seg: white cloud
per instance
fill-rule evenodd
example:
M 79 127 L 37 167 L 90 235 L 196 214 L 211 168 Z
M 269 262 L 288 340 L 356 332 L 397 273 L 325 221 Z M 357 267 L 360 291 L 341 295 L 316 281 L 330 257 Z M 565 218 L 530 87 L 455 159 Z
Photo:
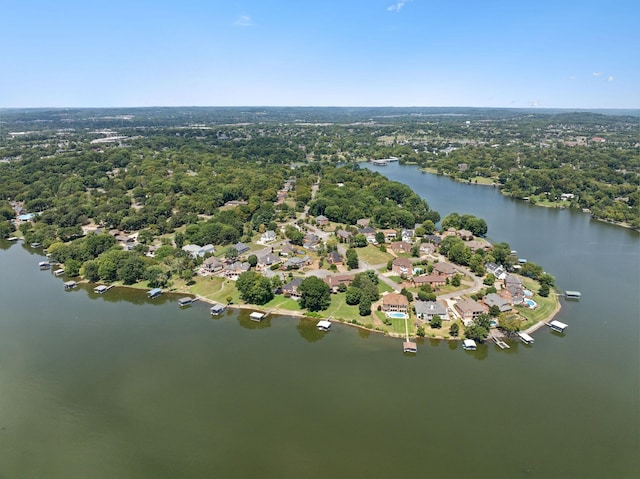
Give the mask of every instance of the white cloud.
M 387 7 L 387 11 L 394 11 L 398 12 L 404 7 L 408 0 L 400 0 L 400 1 Z
M 235 20 L 233 24 L 234 26 L 245 27 L 253 26 L 254 24 L 251 17 L 246 15 L 242 15 Z
M 607 77 L 607 81 L 612 82 L 610 81 L 614 81 L 615 77 L 614 79 L 614 76 L 611 75 Z
M 601 75 L 604 73 L 600 72 L 594 72 L 593 71 L 592 76 L 597 77 L 603 76 Z

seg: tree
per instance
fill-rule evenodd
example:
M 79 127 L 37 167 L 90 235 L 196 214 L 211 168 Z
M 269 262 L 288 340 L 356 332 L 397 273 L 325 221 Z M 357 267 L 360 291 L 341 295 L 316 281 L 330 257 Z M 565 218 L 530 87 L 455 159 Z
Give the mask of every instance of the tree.
M 69 276 L 78 276 L 80 273 L 80 269 L 82 264 L 77 260 L 73 259 L 69 259 L 64 263 L 65 267 L 65 273 Z
M 461 283 L 461 279 L 460 275 L 456 273 L 451 280 L 451 284 L 455 287 L 459 287 Z
M 431 320 L 430 323 L 431 327 L 435 329 L 440 329 L 442 325 L 442 320 L 440 316 L 438 315 L 434 315 Z
M 247 261 L 252 268 L 253 268 L 257 265 L 258 261 L 258 259 L 256 255 L 254 254 L 248 256 Z
M 360 303 L 361 295 L 361 289 L 357 288 L 351 286 L 347 288 L 345 296 L 345 302 L 349 305 L 355 305 Z
M 507 332 L 512 333 L 516 332 L 520 330 L 520 321 L 516 315 L 504 313 L 499 316 L 498 322 L 499 328 Z
M 271 285 L 271 281 L 267 278 L 253 271 L 250 271 L 240 274 L 236 283 L 236 287 L 240 294 L 241 299 L 248 303 L 262 305 L 273 299 L 273 293 Z
M 406 288 L 402 288 L 400 294 L 404 295 L 410 303 L 411 302 L 414 300 L 413 294 L 407 289 Z
M 366 247 L 368 243 L 365 235 L 360 233 L 354 237 L 354 246 L 359 248 L 364 247 Z
M 349 269 L 357 269 L 359 265 L 358 256 L 356 250 L 353 248 L 349 248 L 346 253 L 346 262 Z
M 498 317 L 500 314 L 500 308 L 496 305 L 494 304 L 489 307 L 489 313 L 491 317 Z
M 493 286 L 496 280 L 496 279 L 493 273 L 489 273 L 485 278 L 483 281 L 483 284 L 487 286 Z
M 459 333 L 459 324 L 454 322 L 451 326 L 449 332 L 450 335 L 454 337 L 457 337 Z
M 375 233 L 375 241 L 380 244 L 386 243 L 385 242 L 385 236 L 383 232 L 379 231 Z
M 371 300 L 367 297 L 363 297 L 360 302 L 359 307 L 359 315 L 362 316 L 366 316 L 371 314 Z
M 417 331 L 416 332 L 417 336 L 421 337 L 425 337 L 426 334 L 425 329 L 422 325 L 421 325 L 417 327 Z
M 483 327 L 476 324 L 473 324 L 465 329 L 465 336 L 467 339 L 471 339 L 475 341 L 482 342 L 487 338 L 488 334 L 488 330 Z
M 83 264 L 82 271 L 82 276 L 86 279 L 91 282 L 97 282 L 100 278 L 98 270 L 98 264 L 93 260 L 89 260 Z
M 327 309 L 331 302 L 329 286 L 321 279 L 315 276 L 310 276 L 303 279 L 298 289 L 301 296 L 300 301 L 301 308 L 305 308 L 311 311 L 318 311 Z
M 542 283 L 538 291 L 538 294 L 543 297 L 548 297 L 550 293 L 550 288 L 548 284 L 546 283 Z

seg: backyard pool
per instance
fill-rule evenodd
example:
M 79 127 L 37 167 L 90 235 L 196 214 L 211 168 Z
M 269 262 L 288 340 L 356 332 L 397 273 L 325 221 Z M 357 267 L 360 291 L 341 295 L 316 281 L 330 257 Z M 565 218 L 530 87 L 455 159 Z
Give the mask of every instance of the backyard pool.
M 526 304 L 527 304 L 530 309 L 534 309 L 537 307 L 537 303 L 534 300 L 527 298 L 524 300 Z
M 405 319 L 408 317 L 406 313 L 398 312 L 387 312 L 386 314 L 388 318 Z

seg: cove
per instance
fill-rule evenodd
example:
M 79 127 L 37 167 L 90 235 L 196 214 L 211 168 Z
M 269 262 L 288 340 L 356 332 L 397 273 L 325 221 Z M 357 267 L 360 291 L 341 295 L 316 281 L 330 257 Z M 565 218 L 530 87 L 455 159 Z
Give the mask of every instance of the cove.
M 398 341 L 337 324 L 329 334 L 316 331 L 314 321 L 274 315 L 261 323 L 250 322 L 246 312 L 230 310 L 215 320 L 204 302 L 179 310 L 176 296 L 165 295 L 150 301 L 143 292 L 115 288 L 99 296 L 87 285 L 64 292 L 61 279 L 37 268 L 41 254 L 27 245 L 0 242 L 0 411 L 0 477 L 95 478 L 203 478 L 398 477 L 411 474 L 442 478 L 474 477 L 483 478 L 541 477 L 622 478 L 638 476 L 639 425 L 639 234 L 594 220 L 579 212 L 542 209 L 504 197 L 492 188 L 464 185 L 439 176 L 422 174 L 415 167 L 390 165 L 378 171 L 413 188 L 444 216 L 453 210 L 486 218 L 491 240 L 509 242 L 520 255 L 538 263 L 556 277 L 558 288 L 582 291 L 580 302 L 564 302 L 557 319 L 570 325 L 563 337 L 541 328 L 532 347 L 517 343 L 504 352 L 491 343 L 466 353 L 457 342 L 425 341 L 415 356 L 403 356 Z

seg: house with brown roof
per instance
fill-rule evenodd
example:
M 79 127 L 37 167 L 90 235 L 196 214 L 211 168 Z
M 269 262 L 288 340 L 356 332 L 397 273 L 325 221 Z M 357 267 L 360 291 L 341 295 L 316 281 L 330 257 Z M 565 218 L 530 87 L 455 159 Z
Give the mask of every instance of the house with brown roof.
M 382 231 L 385 237 L 385 242 L 389 242 L 396 239 L 398 235 L 397 236 L 397 231 L 393 229 L 386 229 Z
M 217 258 L 212 256 L 204 260 L 202 264 L 202 268 L 204 272 L 210 273 L 214 273 L 224 268 L 223 263 Z
M 457 270 L 451 263 L 445 262 L 439 262 L 434 264 L 433 272 L 448 277 L 452 277 L 459 272 Z
M 353 235 L 349 232 L 345 230 L 341 229 L 340 229 L 336 231 L 336 235 L 340 242 L 345 243 L 347 243 L 351 241 Z
M 409 243 L 405 241 L 395 241 L 391 243 L 391 248 L 396 254 L 399 253 L 409 253 L 411 250 L 412 245 Z
M 423 285 L 428 284 L 434 288 L 446 285 L 446 276 L 440 275 L 435 275 L 431 274 L 433 275 L 415 276 L 410 280 L 413 282 L 414 286 L 419 287 Z
M 457 301 L 454 307 L 458 312 L 462 318 L 463 322 L 467 324 L 471 321 L 478 316 L 482 314 L 488 313 L 489 309 L 486 305 L 477 302 L 471 299 L 464 298 L 458 301 Z
M 386 312 L 400 312 L 407 313 L 408 311 L 409 302 L 406 296 L 398 293 L 389 293 L 382 297 L 382 310 Z
M 456 232 L 457 236 L 461 238 L 462 240 L 467 241 L 473 240 L 474 236 L 472 232 L 468 230 L 461 229 Z
M 332 293 L 337 293 L 341 284 L 348 286 L 352 283 L 355 278 L 355 274 L 341 274 L 335 275 L 326 276 L 323 280 L 329 287 Z
M 299 277 L 294 278 L 288 283 L 282 287 L 282 292 L 284 296 L 289 297 L 293 299 L 299 299 L 300 297 L 298 290 L 299 287 L 302 282 L 303 278 Z
M 410 259 L 402 257 L 398 257 L 393 260 L 392 265 L 392 272 L 399 275 L 410 275 L 412 272 L 412 263 Z
M 327 217 L 323 215 L 320 215 L 315 218 L 315 221 L 318 226 L 324 226 L 328 225 L 329 221 Z

